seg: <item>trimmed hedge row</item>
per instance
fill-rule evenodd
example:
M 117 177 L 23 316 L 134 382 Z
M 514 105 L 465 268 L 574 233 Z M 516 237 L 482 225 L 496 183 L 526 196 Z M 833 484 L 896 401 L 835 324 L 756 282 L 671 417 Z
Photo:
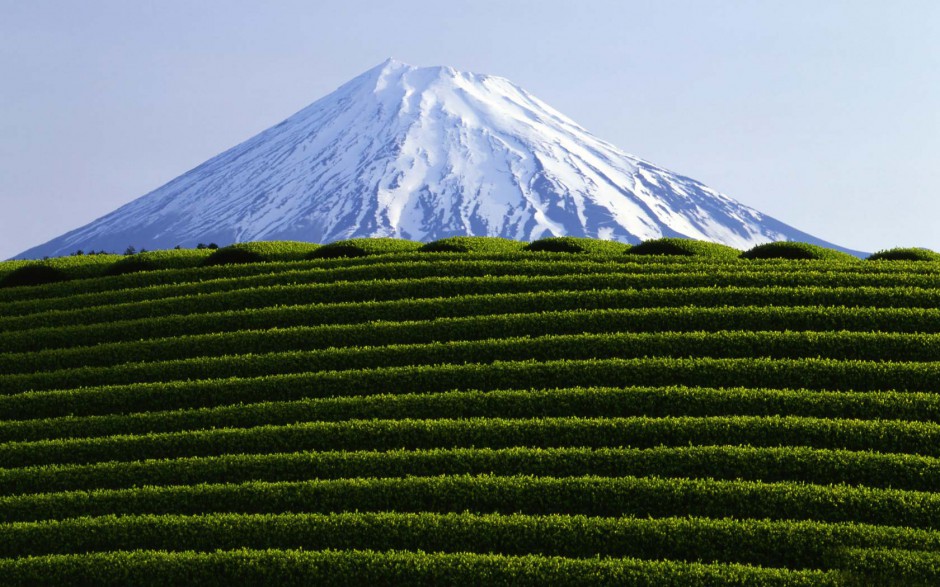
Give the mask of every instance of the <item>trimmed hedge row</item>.
M 334 324 L 199 334 L 119 342 L 102 341 L 95 345 L 66 348 L 55 348 L 29 353 L 0 353 L 0 372 L 10 374 L 88 367 L 107 367 L 141 360 L 161 361 L 253 353 L 271 353 L 347 347 L 394 345 L 516 337 L 579 334 L 683 332 L 715 332 L 716 340 L 728 335 L 720 331 L 802 331 L 781 334 L 781 339 L 801 336 L 813 338 L 808 332 L 820 332 L 819 340 L 853 337 L 844 331 L 873 331 L 879 334 L 857 334 L 858 347 L 848 351 L 838 342 L 842 358 L 934 359 L 935 333 L 940 332 L 940 311 L 902 309 L 744 306 L 711 308 L 699 307 L 549 311 L 523 314 L 493 314 L 414 321 Z M 884 354 L 875 353 L 868 342 L 875 336 L 886 345 Z M 308 320 L 296 320 L 307 324 L 319 316 L 315 308 L 310 308 Z M 759 353 L 776 355 L 771 340 Z M 52 347 L 41 335 L 33 339 L 36 345 Z M 654 339 L 649 348 L 651 356 L 659 353 Z M 810 345 L 805 352 L 812 354 L 817 346 Z M 300 314 L 283 310 L 280 315 Z
M 4 557 L 130 550 L 205 551 L 238 549 L 389 550 L 490 553 L 512 556 L 539 555 L 577 558 L 626 557 L 707 563 L 735 563 L 795 569 L 827 569 L 840 560 L 833 552 L 850 548 L 895 548 L 940 549 L 940 533 L 873 526 L 781 521 L 692 518 L 640 519 L 553 515 L 548 516 L 457 514 L 348 513 L 344 514 L 223 514 L 192 516 L 110 516 L 31 523 L 16 523 L 0 526 L 0 553 Z
M 591 584 L 599 587 L 630 585 L 641 587 L 786 586 L 790 587 L 839 585 L 838 573 L 816 571 L 795 571 L 730 564 L 712 564 L 603 558 L 573 559 L 530 555 L 519 557 L 492 554 L 401 552 L 274 550 L 259 551 L 243 549 L 208 553 L 147 551 L 101 553 L 0 559 L 0 571 L 8 585 L 32 587 L 45 582 L 57 584 L 134 585 L 159 587 L 187 584 L 226 587 L 234 585 L 276 585 L 306 587 L 310 585 L 357 587 L 364 585 L 424 586 L 429 585 L 460 587 L 479 585 L 518 587 L 552 585 L 563 587 Z
M 13 394 L 22 392 L 110 385 L 233 377 L 259 377 L 272 374 L 311 373 L 384 367 L 536 360 L 540 361 L 624 358 L 688 357 L 801 359 L 820 358 L 848 361 L 891 361 L 890 366 L 904 366 L 939 376 L 935 386 L 940 384 L 940 334 L 871 333 L 859 332 L 777 332 L 719 331 L 715 332 L 665 332 L 544 335 L 536 337 L 509 337 L 364 347 L 325 348 L 336 339 L 326 336 L 313 345 L 316 350 L 201 357 L 120 364 L 115 366 L 69 368 L 31 373 L 0 375 L 0 394 Z M 451 331 L 458 338 L 460 331 Z
M 388 450 L 397 448 L 420 449 L 459 447 L 505 448 L 519 446 L 550 448 L 578 446 L 598 448 L 625 446 L 636 447 L 733 444 L 770 447 L 795 446 L 940 456 L 940 424 L 883 420 L 851 420 L 780 417 L 735 416 L 643 418 L 533 418 L 527 419 L 487 418 L 418 420 L 353 420 L 341 422 L 311 422 L 243 428 L 224 428 L 192 431 L 4 443 L 0 448 L 0 466 L 9 468 L 50 464 L 75 464 L 229 454 L 258 454 L 302 450 Z
M 0 307 L 7 313 L 22 313 L 44 308 L 67 307 L 73 298 L 78 298 L 84 306 L 244 288 L 262 285 L 398 276 L 448 275 L 448 271 L 433 269 L 440 264 L 460 266 L 493 264 L 497 269 L 540 266 L 548 273 L 579 273 L 581 267 L 606 266 L 612 271 L 632 272 L 641 274 L 664 273 L 711 272 L 749 274 L 757 272 L 767 274 L 808 273 L 818 275 L 819 279 L 855 275 L 913 276 L 921 279 L 936 274 L 922 263 L 907 262 L 860 264 L 830 263 L 820 266 L 803 261 L 756 261 L 744 265 L 715 261 L 676 261 L 674 257 L 652 256 L 571 255 L 554 253 L 524 254 L 478 254 L 436 253 L 433 257 L 419 252 L 372 257 L 320 259 L 312 261 L 230 265 L 146 272 L 53 284 L 22 291 L 0 288 Z M 119 263 L 152 254 L 145 253 L 123 258 Z M 119 289 L 127 299 L 116 297 Z M 532 275 L 535 269 L 525 269 Z
M 940 394 L 903 392 L 814 392 L 803 390 L 690 388 L 685 387 L 597 388 L 539 389 L 390 394 L 306 399 L 280 402 L 269 401 L 204 408 L 95 416 L 66 416 L 57 418 L 0 421 L 0 442 L 171 432 L 208 428 L 236 428 L 318 421 L 340 421 L 354 419 L 420 419 L 489 417 L 520 418 L 573 416 L 577 417 L 686 416 L 769 416 L 773 415 L 872 420 L 877 419 L 940 422 Z
M 580 267 L 577 274 L 572 274 L 569 267 L 554 267 L 549 263 L 497 267 L 465 263 L 462 271 L 430 265 L 425 277 L 422 270 L 408 271 L 406 266 L 397 268 L 407 277 L 387 274 L 388 279 L 370 279 L 272 285 L 98 305 L 85 300 L 77 307 L 66 301 L 64 309 L 41 310 L 33 313 L 0 317 L 0 330 L 8 330 L 118 320 L 156 315 L 201 313 L 226 309 L 302 303 L 442 297 L 468 294 L 505 293 L 546 290 L 702 288 L 758 287 L 817 288 L 854 288 L 890 291 L 902 289 L 912 292 L 940 289 L 940 274 L 928 276 L 863 274 L 830 276 L 807 273 L 785 273 L 766 275 L 759 272 L 727 272 L 647 273 L 616 272 L 616 268 L 603 264 L 588 264 Z
M 371 256 L 354 258 L 331 258 L 300 261 L 235 264 L 184 269 L 166 269 L 129 275 L 96 277 L 31 288 L 0 288 L 0 303 L 101 292 L 120 289 L 132 289 L 209 281 L 221 279 L 308 271 L 312 269 L 324 269 L 346 267 L 361 267 L 392 262 L 434 264 L 444 261 L 492 261 L 543 262 L 549 260 L 584 262 L 600 262 L 641 267 L 654 265 L 666 268 L 679 268 L 696 264 L 711 267 L 741 267 L 734 262 L 712 260 L 696 261 L 680 257 L 609 256 L 585 255 L 573 259 L 570 254 L 541 252 L 537 255 L 521 251 L 496 253 L 437 253 L 430 255 L 421 252 Z M 931 268 L 922 263 L 900 262 L 889 264 L 850 264 L 828 261 L 823 265 L 803 261 L 763 260 L 750 263 L 754 268 L 770 269 L 787 267 L 791 270 L 822 270 L 828 272 L 870 272 L 928 274 Z
M 429 393 L 456 390 L 482 390 L 569 387 L 684 386 L 774 388 L 872 392 L 897 391 L 936 392 L 940 376 L 938 363 L 893 363 L 818 359 L 780 360 L 770 359 L 658 358 L 654 359 L 628 359 L 497 362 L 489 364 L 473 364 L 394 367 L 225 379 L 136 384 L 0 395 L 0 419 L 30 419 L 70 415 L 81 416 L 206 407 L 267 401 L 286 401 L 307 398 L 385 394 L 407 394 L 419 390 Z
M 59 310 L 91 309 L 95 307 L 134 302 L 155 302 L 165 299 L 228 292 L 245 291 L 260 287 L 267 287 L 401 279 L 514 276 L 601 275 L 621 275 L 648 279 L 652 275 L 690 275 L 688 271 L 672 271 L 661 266 L 647 267 L 591 259 L 583 262 L 531 260 L 520 262 L 447 260 L 437 263 L 392 262 L 362 267 L 345 267 L 334 269 L 313 269 L 302 271 L 287 271 L 241 278 L 225 278 L 171 285 L 164 285 L 51 298 L 43 298 L 0 304 L 0 309 L 5 316 L 24 316 Z M 755 273 L 740 273 L 752 281 Z M 702 275 L 702 271 L 695 271 L 691 275 Z M 825 278 L 825 274 L 819 274 L 820 281 Z M 792 273 L 780 273 L 785 277 Z
M 498 449 L 486 448 L 464 448 L 373 451 L 317 451 L 226 455 L 75 464 L 41 465 L 0 470 L 0 495 L 103 489 L 121 489 L 151 485 L 193 485 L 203 483 L 273 482 L 372 477 L 396 477 L 479 474 L 552 476 L 557 477 L 592 475 L 603 477 L 646 476 L 751 480 L 768 482 L 799 481 L 817 484 L 839 483 L 932 492 L 940 481 L 940 459 L 910 455 L 794 447 L 695 446 L 645 448 L 591 448 L 579 447 L 545 448 L 515 447 Z
M 838 551 L 837 555 L 832 557 L 833 563 L 839 565 L 846 575 L 854 580 L 853 585 L 889 585 L 919 587 L 930 587 L 940 584 L 940 553 L 936 547 L 930 550 L 912 550 L 892 548 L 846 548 Z
M 6 316 L 22 316 L 56 310 L 84 309 L 121 303 L 151 301 L 167 298 L 252 289 L 258 287 L 400 278 L 477 276 L 488 275 L 548 275 L 608 273 L 646 274 L 651 273 L 674 273 L 663 266 L 645 267 L 636 264 L 606 263 L 593 259 L 582 262 L 528 260 L 515 262 L 503 261 L 443 260 L 438 263 L 399 262 L 388 258 L 386 262 L 360 266 L 344 266 L 333 268 L 312 268 L 301 270 L 288 270 L 241 277 L 232 277 L 125 289 L 117 288 L 102 292 L 81 293 L 60 297 L 19 300 L 0 304 L 0 313 Z
M 78 323 L 67 326 L 45 326 L 37 320 L 24 321 L 27 327 L 0 332 L 0 348 L 4 352 L 19 352 L 149 338 L 300 324 L 345 324 L 378 320 L 416 320 L 486 314 L 587 309 L 678 307 L 692 305 L 699 307 L 744 306 L 835 306 L 930 309 L 940 306 L 940 289 L 880 288 L 789 288 L 785 287 L 648 289 L 591 289 L 589 284 L 574 284 L 587 290 L 538 291 L 541 279 L 530 278 L 528 287 L 524 278 L 513 287 L 524 291 L 467 295 L 454 285 L 453 291 L 425 291 L 430 297 L 352 302 L 322 303 L 301 291 L 282 291 L 275 300 L 292 307 L 264 303 L 264 291 L 256 291 L 254 297 L 244 294 L 238 304 L 203 296 L 182 299 L 204 312 L 164 316 L 151 307 L 151 313 L 159 315 L 109 321 L 108 316 L 83 316 L 90 324 L 71 317 L 68 321 Z
M 842 485 L 815 485 L 787 482 L 773 483 L 642 477 L 557 477 L 505 476 L 464 476 L 380 478 L 176 486 L 34 494 L 0 497 L 0 512 L 8 522 L 59 519 L 87 516 L 142 514 L 279 513 L 336 513 L 346 511 L 371 512 L 474 512 L 539 515 L 560 513 L 591 516 L 618 517 L 622 516 L 651 517 L 689 516 L 848 522 L 933 529 L 940 525 L 940 494 Z

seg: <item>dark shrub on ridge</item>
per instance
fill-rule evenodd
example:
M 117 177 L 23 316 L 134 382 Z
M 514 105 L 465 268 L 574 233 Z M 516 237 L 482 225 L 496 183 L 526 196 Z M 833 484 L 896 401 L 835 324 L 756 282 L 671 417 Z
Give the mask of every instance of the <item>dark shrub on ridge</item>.
M 634 246 L 629 249 L 628 254 L 643 255 L 666 255 L 721 259 L 736 259 L 740 257 L 741 251 L 732 247 L 722 244 L 690 239 L 665 237 L 646 241 Z
M 206 249 L 172 249 L 168 250 L 149 251 L 127 256 L 115 262 L 105 271 L 104 275 L 119 275 L 136 272 L 169 269 L 182 269 L 201 266 L 213 251 Z
M 549 237 L 540 239 L 523 246 L 524 250 L 538 252 L 588 253 L 595 254 L 624 254 L 631 248 L 629 244 L 606 240 L 588 238 L 563 236 L 565 237 Z
M 238 243 L 220 248 L 207 257 L 204 263 L 205 266 L 228 264 L 240 264 L 262 262 L 289 261 L 298 261 L 306 258 L 321 246 L 319 244 L 295 241 L 258 241 L 256 242 Z
M 460 252 L 493 253 L 517 252 L 522 250 L 525 243 L 498 237 L 464 236 L 457 236 L 437 240 L 424 245 L 419 249 L 424 252 Z
M 741 257 L 745 259 L 785 259 L 798 260 L 802 259 L 817 260 L 857 260 L 854 256 L 843 252 L 807 243 L 790 241 L 779 241 L 758 245 L 744 252 Z
M 32 286 L 64 281 L 70 277 L 64 272 L 47 265 L 37 264 L 23 266 L 13 271 L 0 279 L 0 287 Z
M 375 238 L 357 238 L 338 241 L 324 245 L 308 255 L 308 259 L 348 257 L 360 257 L 370 255 L 393 253 L 400 253 L 416 251 L 422 247 L 422 243 L 403 239 L 383 237 Z
M 936 261 L 940 260 L 940 253 L 924 248 L 917 248 L 911 247 L 907 248 L 899 247 L 886 250 L 879 251 L 866 258 L 870 261 L 888 260 L 915 261 Z

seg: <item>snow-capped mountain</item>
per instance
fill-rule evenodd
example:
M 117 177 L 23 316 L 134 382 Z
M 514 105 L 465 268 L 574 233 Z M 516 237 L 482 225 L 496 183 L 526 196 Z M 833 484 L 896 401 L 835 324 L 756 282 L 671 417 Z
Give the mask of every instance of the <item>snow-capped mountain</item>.
M 194 246 L 198 242 L 227 243 L 256 240 L 298 240 L 325 242 L 354 237 L 391 236 L 427 241 L 453 235 L 488 235 L 529 241 L 552 235 L 586 236 L 632 242 L 663 236 L 681 236 L 718 242 L 742 248 L 774 240 L 797 240 L 832 246 L 740 203 L 700 183 L 633 156 L 600 139 L 526 91 L 503 78 L 457 71 L 449 67 L 416 67 L 390 59 L 354 79 L 285 120 L 98 220 L 22 253 L 19 258 L 66 255 L 80 248 L 121 252 L 129 245 L 150 249 Z

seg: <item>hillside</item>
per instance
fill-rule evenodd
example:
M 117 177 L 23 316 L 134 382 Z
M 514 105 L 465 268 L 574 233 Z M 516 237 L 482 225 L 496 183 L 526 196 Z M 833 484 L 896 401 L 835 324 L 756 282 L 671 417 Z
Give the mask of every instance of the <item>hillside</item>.
M 721 245 L 664 240 L 632 246 L 582 239 L 555 239 L 529 244 L 494 239 L 451 239 L 428 244 L 378 239 L 329 244 L 256 243 L 227 248 L 61 258 L 38 264 L 0 262 L 0 417 L 0 581 L 4 584 L 173 584 L 748 585 L 938 584 L 940 575 L 940 261 L 906 261 L 899 252 L 869 261 L 808 246 L 759 247 L 745 254 Z

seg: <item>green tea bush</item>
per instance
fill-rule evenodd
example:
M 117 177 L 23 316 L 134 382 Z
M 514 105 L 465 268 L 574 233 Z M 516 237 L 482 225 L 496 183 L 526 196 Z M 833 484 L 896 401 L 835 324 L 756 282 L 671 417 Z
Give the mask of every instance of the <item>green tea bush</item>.
M 893 248 L 876 252 L 866 259 L 870 261 L 885 260 L 918 261 L 936 261 L 940 260 L 940 253 L 924 248 Z
M 741 251 L 732 247 L 717 243 L 680 238 L 667 237 L 643 242 L 630 248 L 627 254 L 640 255 L 661 255 L 686 256 L 719 260 L 735 260 L 741 255 Z
M 0 279 L 1 279 L 13 271 L 24 266 L 36 262 L 28 260 L 9 260 L 5 261 L 0 261 Z
M 308 255 L 309 259 L 349 257 L 362 257 L 370 255 L 394 253 L 400 253 L 416 251 L 422 247 L 422 243 L 403 239 L 382 237 L 380 238 L 357 238 L 338 241 L 323 245 Z
M 238 428 L 219 428 L 160 433 L 60 439 L 8 443 L 0 447 L 0 463 L 5 468 L 60 464 L 79 464 L 235 454 L 275 453 L 287 447 L 299 451 L 379 451 L 400 449 L 469 448 L 503 449 L 512 446 L 613 448 L 624 445 L 637 448 L 680 447 L 698 443 L 706 445 L 745 445 L 770 448 L 779 444 L 814 448 L 891 453 L 930 453 L 917 456 L 936 457 L 940 431 L 935 423 L 753 416 L 710 416 L 706 417 L 544 418 L 487 418 L 320 421 Z M 661 464 L 645 470 L 639 461 L 631 465 L 641 475 L 659 474 L 672 477 L 721 476 L 723 467 L 733 479 L 749 476 L 745 471 L 711 461 L 712 466 L 692 463 L 683 468 L 678 458 L 670 464 Z M 773 466 L 760 465 L 754 476 L 765 481 L 790 467 L 783 480 L 793 481 L 820 478 L 826 482 L 846 482 L 853 476 L 827 475 L 822 468 L 802 473 L 806 463 L 795 459 L 778 458 Z M 900 478 L 893 483 L 883 462 L 880 469 L 861 474 L 862 480 L 874 480 L 874 484 L 923 486 L 925 471 L 922 466 L 910 483 Z M 554 475 L 574 472 L 561 466 Z M 932 477 L 936 483 L 936 465 Z
M 777 241 L 758 245 L 741 254 L 743 259 L 780 259 L 803 260 L 857 260 L 853 256 L 843 252 L 807 243 L 788 241 Z
M 286 261 L 299 261 L 306 258 L 321 246 L 319 244 L 295 241 L 256 241 L 258 242 L 237 243 L 216 250 L 205 259 L 204 265 L 209 266 L 229 264 L 241 264 L 263 262 Z
M 722 585 L 746 585 L 754 587 L 831 587 L 844 584 L 835 572 L 773 568 L 733 564 L 710 564 L 625 558 L 568 558 L 533 555 L 515 556 L 492 554 L 400 551 L 239 549 L 208 552 L 122 551 L 0 559 L 0 574 L 7 586 L 75 585 L 159 587 L 190 584 L 208 587 L 231 587 L 235 585 L 255 585 L 347 587 L 374 585 L 463 587 L 467 585 L 485 585 L 497 587 L 532 587 L 550 585 L 561 587 L 588 585 L 599 587 L 630 585 L 640 586 L 711 587 Z
M 579 237 L 566 237 L 548 237 L 529 243 L 522 248 L 527 251 L 540 252 L 579 253 L 596 254 L 622 254 L 631 249 L 631 245 L 614 241 Z
M 329 513 L 341 511 L 382 512 L 387 511 L 444 513 L 469 511 L 509 514 L 547 515 L 560 513 L 604 517 L 734 517 L 779 520 L 812 520 L 820 522 L 851 522 L 932 530 L 940 523 L 940 495 L 934 493 L 850 486 L 842 484 L 816 485 L 794 482 L 766 483 L 755 481 L 643 477 L 541 477 L 529 476 L 462 475 L 430 477 L 365 478 L 287 482 L 260 482 L 136 487 L 129 489 L 15 495 L 0 497 L 0 510 L 7 522 L 48 520 L 90 516 L 162 513 L 188 515 L 229 512 L 250 513 Z
M 192 268 L 201 266 L 214 251 L 210 249 L 173 249 L 167 250 L 151 251 L 129 255 L 113 264 L 105 271 L 105 275 L 114 276 L 145 271 Z
M 0 281 L 0 287 L 34 286 L 58 282 L 68 280 L 69 276 L 63 271 L 45 264 L 29 264 L 14 270 L 3 277 Z
M 901 534 L 876 526 L 847 527 L 833 524 L 782 521 L 691 518 L 641 519 L 554 515 L 540 516 L 479 514 L 393 513 L 284 514 L 225 514 L 182 516 L 175 515 L 111 516 L 9 525 L 4 536 L 10 541 L 0 543 L 0 552 L 4 557 L 123 550 L 178 550 L 207 552 L 238 547 L 302 548 L 309 552 L 328 548 L 457 552 L 500 552 L 506 555 L 538 554 L 587 558 L 596 556 L 613 557 L 666 558 L 672 560 L 729 562 L 803 568 L 826 568 L 832 550 L 860 545 L 938 547 L 937 533 L 913 530 Z
M 427 252 L 496 253 L 521 251 L 526 243 L 497 237 L 459 236 L 440 239 L 423 245 L 419 250 Z

